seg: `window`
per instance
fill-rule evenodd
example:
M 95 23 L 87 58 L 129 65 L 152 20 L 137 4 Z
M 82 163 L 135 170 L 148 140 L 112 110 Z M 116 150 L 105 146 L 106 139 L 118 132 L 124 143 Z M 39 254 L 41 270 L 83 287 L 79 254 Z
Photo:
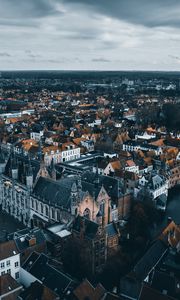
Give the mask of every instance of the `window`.
M 52 219 L 55 219 L 55 211 L 52 207 L 51 213 L 52 215 Z
M 87 217 L 85 218 L 90 219 L 90 212 L 89 208 L 86 208 L 84 211 L 83 215 L 85 216 L 83 217 Z
M 105 204 L 103 200 L 100 205 L 100 209 L 102 216 L 104 216 L 105 210 Z
M 16 272 L 15 275 L 15 279 L 19 279 L 19 272 Z
M 46 207 L 46 216 L 50 215 L 49 214 L 49 211 L 47 205 Z
M 41 202 L 41 212 L 43 215 L 43 204 Z
M 15 267 L 18 267 L 19 266 L 19 262 L 15 262 Z
M 9 259 L 6 263 L 6 266 L 10 266 L 10 261 Z
M 9 274 L 11 274 L 11 269 L 8 269 L 7 272 Z
M 56 218 L 59 222 L 60 218 L 60 213 L 57 209 L 56 216 Z
M 36 200 L 36 211 L 38 211 L 38 202 Z
M 1 271 L 1 276 L 5 274 L 5 271 L 3 271 L 2 273 Z
M 4 268 L 5 267 L 5 263 L 3 261 L 0 266 L 2 267 L 0 268 Z
M 32 208 L 34 208 L 34 200 L 32 198 Z

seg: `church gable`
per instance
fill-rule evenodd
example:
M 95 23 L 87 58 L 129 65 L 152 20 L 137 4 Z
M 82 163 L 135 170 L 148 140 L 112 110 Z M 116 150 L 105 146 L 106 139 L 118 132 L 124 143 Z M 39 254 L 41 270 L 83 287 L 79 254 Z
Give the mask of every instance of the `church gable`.
M 109 201 L 110 198 L 105 189 L 103 185 L 100 190 L 96 200 L 98 202 L 96 203 L 100 203 L 103 201 L 101 200 L 108 201 Z
M 98 210 L 99 210 L 97 205 L 93 198 L 88 194 L 90 193 L 86 193 L 83 198 L 80 204 L 79 205 L 79 214 L 82 216 L 88 217 L 88 219 L 93 220 L 97 219 L 96 218 L 96 214 L 97 216 Z

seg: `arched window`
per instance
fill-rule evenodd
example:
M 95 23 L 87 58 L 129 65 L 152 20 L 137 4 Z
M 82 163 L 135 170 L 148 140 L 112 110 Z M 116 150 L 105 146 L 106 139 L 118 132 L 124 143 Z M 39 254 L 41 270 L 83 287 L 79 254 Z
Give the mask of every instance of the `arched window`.
M 58 222 L 60 219 L 60 213 L 58 209 L 56 212 L 56 218 Z
M 52 219 L 55 219 L 55 211 L 53 207 L 51 211 L 52 217 Z
M 36 211 L 38 211 L 38 201 L 36 201 Z
M 31 203 L 33 209 L 34 207 L 34 200 L 32 198 Z
M 41 202 L 41 212 L 43 215 L 43 204 Z
M 90 219 L 90 211 L 87 207 L 84 211 L 83 215 L 85 216 L 83 217 L 87 217 L 85 218 Z
M 103 216 L 104 216 L 105 210 L 105 204 L 103 200 L 100 205 L 100 211 L 102 215 Z
M 46 215 L 47 217 L 49 214 L 49 210 L 47 205 L 45 209 Z

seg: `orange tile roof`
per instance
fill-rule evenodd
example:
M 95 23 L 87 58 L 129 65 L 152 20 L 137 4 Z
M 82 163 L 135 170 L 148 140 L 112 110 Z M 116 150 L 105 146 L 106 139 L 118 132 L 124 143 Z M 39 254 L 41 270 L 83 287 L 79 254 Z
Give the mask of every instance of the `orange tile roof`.
M 111 162 L 110 163 L 111 165 L 114 170 L 119 170 L 121 168 L 121 164 L 119 160 Z
M 135 166 L 136 166 L 136 165 L 133 160 L 127 160 L 126 163 L 126 165 L 130 167 Z
M 38 147 L 38 145 L 37 141 L 36 141 L 32 139 L 27 139 L 25 140 L 24 140 L 20 143 L 22 143 L 22 148 L 23 146 L 24 150 L 29 151 L 29 149 L 33 146 Z
M 161 147 L 161 146 L 165 146 L 164 141 L 164 139 L 159 139 L 159 140 L 152 142 L 149 144 L 153 145 Z
M 82 141 L 86 141 L 88 139 L 84 138 L 75 138 L 74 140 L 73 138 L 73 142 L 77 145 L 80 145 Z
M 180 241 L 180 226 L 176 225 L 174 221 L 171 221 L 169 225 L 166 227 L 162 233 L 161 237 L 165 237 L 165 236 L 169 235 L 168 238 L 168 240 L 170 244 L 172 247 L 176 247 L 177 245 Z

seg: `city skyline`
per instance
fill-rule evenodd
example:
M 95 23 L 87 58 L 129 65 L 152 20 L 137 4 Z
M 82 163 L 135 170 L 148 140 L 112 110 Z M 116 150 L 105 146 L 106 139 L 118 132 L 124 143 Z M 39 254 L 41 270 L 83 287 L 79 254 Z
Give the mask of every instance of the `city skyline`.
M 146 0 L 136 0 L 132 1 L 128 0 L 115 0 L 111 1 L 105 0 L 96 1 L 92 0 L 36 0 L 26 1 L 20 0 L 0 0 L 1 9 L 0 14 L 0 37 L 1 41 L 0 54 L 0 70 L 39 70 L 145 70 L 180 71 L 180 58 L 178 54 L 178 49 L 180 45 L 180 22 L 179 18 L 180 6 L 179 1 L 173 0 L 161 0 L 157 1 L 153 0 L 150 3 Z

